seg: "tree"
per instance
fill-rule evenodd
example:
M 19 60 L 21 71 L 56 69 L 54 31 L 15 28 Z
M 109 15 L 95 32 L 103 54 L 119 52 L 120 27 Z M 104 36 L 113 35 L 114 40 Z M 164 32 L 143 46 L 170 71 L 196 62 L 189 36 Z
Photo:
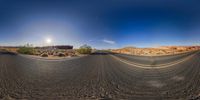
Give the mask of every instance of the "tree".
M 85 44 L 86 45 L 81 46 L 77 51 L 78 53 L 83 54 L 89 54 L 93 51 L 92 50 L 91 46 L 89 46 Z
M 17 51 L 18 53 L 25 54 L 33 55 L 34 54 L 34 50 L 33 45 L 29 44 L 24 45 L 26 46 L 20 47 Z

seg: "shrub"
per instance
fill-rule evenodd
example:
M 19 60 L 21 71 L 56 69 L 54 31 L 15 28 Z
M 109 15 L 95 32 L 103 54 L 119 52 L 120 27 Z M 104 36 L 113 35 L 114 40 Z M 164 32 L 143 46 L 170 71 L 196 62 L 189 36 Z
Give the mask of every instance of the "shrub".
M 42 55 L 41 53 L 41 57 L 48 57 L 48 54 L 47 53 L 43 53 Z
M 77 51 L 78 53 L 83 54 L 90 54 L 92 52 L 92 48 L 91 47 L 87 45 L 84 45 L 80 47 Z
M 63 53 L 59 53 L 58 56 L 60 57 L 64 57 L 66 55 Z
M 26 54 L 33 55 L 34 53 L 34 48 L 30 47 L 22 47 L 18 49 L 17 52 L 22 54 Z
M 64 52 L 65 56 L 69 56 L 69 53 L 65 52 L 65 54 Z
M 57 52 L 53 52 L 53 56 L 58 56 L 58 53 Z

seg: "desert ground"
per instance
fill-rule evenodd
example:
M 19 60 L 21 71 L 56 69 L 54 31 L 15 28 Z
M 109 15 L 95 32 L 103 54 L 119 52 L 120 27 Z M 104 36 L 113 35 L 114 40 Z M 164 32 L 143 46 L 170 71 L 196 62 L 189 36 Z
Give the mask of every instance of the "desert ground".
M 111 49 L 112 52 L 125 54 L 134 55 L 149 56 L 157 56 L 170 55 L 183 53 L 197 50 L 200 50 L 200 46 L 159 46 L 161 47 L 148 48 L 144 48 L 130 47 L 126 47 L 119 49 Z

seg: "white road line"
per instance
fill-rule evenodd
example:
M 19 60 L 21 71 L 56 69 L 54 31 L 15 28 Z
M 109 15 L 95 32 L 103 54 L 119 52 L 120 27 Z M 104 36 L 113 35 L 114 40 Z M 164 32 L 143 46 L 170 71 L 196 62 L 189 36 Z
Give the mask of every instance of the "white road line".
M 154 65 L 141 64 L 128 61 L 115 56 L 111 55 L 112 57 L 126 64 L 136 67 L 146 69 L 155 69 L 166 68 L 171 66 L 176 65 L 183 62 L 188 60 L 193 57 L 196 53 L 192 55 L 177 61 L 172 62 L 164 64 Z

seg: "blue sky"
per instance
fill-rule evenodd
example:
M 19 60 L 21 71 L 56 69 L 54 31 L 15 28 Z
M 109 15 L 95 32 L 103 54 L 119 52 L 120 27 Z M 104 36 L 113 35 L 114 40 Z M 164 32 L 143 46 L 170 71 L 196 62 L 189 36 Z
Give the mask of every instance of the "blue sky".
M 119 48 L 127 46 L 146 47 L 150 47 L 170 45 L 200 45 L 200 8 L 198 0 L 175 0 L 177 1 L 171 0 L 116 0 L 73 0 L 69 1 L 65 0 L 6 0 L 0 0 L 0 45 L 23 45 L 26 43 L 31 43 L 37 46 L 48 45 L 44 42 L 46 38 L 52 38 L 52 45 L 63 44 L 73 45 L 76 47 L 86 44 L 90 45 L 95 48 Z

